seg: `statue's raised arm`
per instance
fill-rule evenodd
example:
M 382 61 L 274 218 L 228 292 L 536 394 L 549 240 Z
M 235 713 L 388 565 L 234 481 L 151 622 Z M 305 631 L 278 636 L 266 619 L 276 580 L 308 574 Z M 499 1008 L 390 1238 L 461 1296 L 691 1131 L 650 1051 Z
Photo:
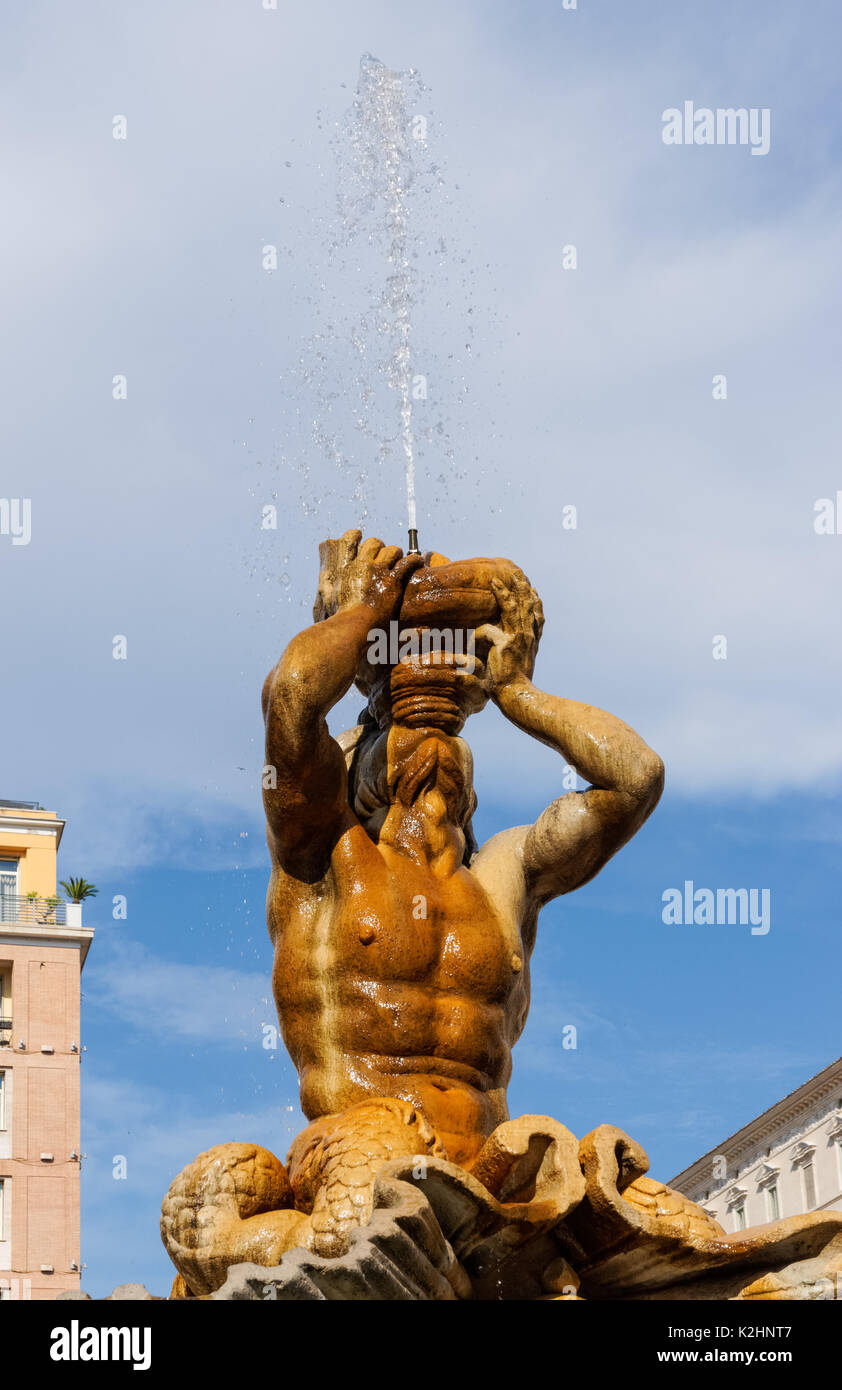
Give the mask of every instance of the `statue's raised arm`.
M 531 679 L 543 618 L 540 600 L 521 571 L 515 570 L 509 577 L 491 580 L 500 611 L 500 621 L 477 629 L 477 642 L 489 644 L 484 684 L 503 714 L 516 726 L 558 752 L 590 786 L 585 792 L 570 791 L 553 802 L 532 826 L 524 829 L 519 843 L 527 892 L 539 906 L 588 882 L 637 831 L 657 805 L 663 788 L 664 766 L 659 756 L 625 722 L 598 708 L 569 699 L 556 697 L 537 688 Z M 486 847 L 493 853 L 494 839 Z
M 334 842 L 354 817 L 347 800 L 346 758 L 327 727 L 327 714 L 349 690 L 365 653 L 370 631 L 388 624 L 400 603 L 408 576 L 424 561 L 417 555 L 404 556 L 402 550 L 371 537 L 361 544 L 361 531 L 351 529 L 337 542 L 325 542 L 320 549 L 322 564 L 315 624 L 294 637 L 264 682 L 262 701 L 266 731 L 266 764 L 264 774 L 264 806 L 276 864 L 288 874 L 308 880 L 322 876 Z

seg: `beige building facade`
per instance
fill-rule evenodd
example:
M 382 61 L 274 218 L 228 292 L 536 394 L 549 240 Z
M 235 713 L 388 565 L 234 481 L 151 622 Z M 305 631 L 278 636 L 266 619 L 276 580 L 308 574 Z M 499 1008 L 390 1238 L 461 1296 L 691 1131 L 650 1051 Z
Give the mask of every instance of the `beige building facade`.
M 729 1232 L 808 1212 L 842 1209 L 842 1062 L 839 1058 L 725 1140 L 672 1179 L 670 1185 L 706 1209 Z
M 56 892 L 56 858 L 65 822 L 33 802 L 0 801 L 0 1299 L 51 1299 L 63 1290 L 80 1287 L 80 975 L 94 931 L 82 923 L 82 905 L 65 902 Z

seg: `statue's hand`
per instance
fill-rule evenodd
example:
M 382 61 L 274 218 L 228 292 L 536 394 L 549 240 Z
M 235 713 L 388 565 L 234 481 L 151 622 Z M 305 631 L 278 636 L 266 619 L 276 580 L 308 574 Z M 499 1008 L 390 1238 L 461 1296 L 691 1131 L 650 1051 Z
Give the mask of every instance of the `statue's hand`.
M 500 625 L 484 624 L 475 631 L 476 642 L 487 642 L 491 644 L 485 663 L 485 676 L 482 683 L 488 694 L 495 698 L 503 688 L 520 678 L 531 679 L 544 620 L 541 600 L 521 570 L 514 570 L 506 580 L 495 578 L 490 581 L 500 609 Z
M 320 548 L 321 567 L 318 598 L 314 612 L 317 618 L 327 617 L 359 604 L 365 604 L 371 608 L 377 620 L 385 622 L 397 614 L 406 584 L 412 572 L 425 562 L 420 555 L 412 554 L 405 556 L 399 546 L 384 546 L 382 540 L 372 537 L 361 542 L 362 534 L 360 530 L 350 530 L 339 540 L 325 541 Z

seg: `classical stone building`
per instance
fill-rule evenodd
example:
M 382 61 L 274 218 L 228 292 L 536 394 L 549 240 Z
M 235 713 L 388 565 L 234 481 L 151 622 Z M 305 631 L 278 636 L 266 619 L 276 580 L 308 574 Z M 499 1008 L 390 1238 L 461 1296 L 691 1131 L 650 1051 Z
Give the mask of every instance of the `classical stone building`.
M 812 1211 L 842 1210 L 842 1062 L 839 1058 L 671 1179 L 669 1184 L 705 1208 L 729 1232 Z
M 82 905 L 65 902 L 56 895 L 56 857 L 65 822 L 32 802 L 0 801 L 0 1299 L 50 1299 L 61 1291 L 80 1287 L 80 974 L 94 931 L 82 925 Z

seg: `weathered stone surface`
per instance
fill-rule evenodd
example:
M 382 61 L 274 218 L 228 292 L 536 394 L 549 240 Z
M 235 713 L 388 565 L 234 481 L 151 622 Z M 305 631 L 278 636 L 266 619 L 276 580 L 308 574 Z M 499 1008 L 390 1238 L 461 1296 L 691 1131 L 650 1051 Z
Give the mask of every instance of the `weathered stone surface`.
M 644 1151 L 619 1129 L 603 1125 L 584 1138 L 579 1149 L 586 1182 L 585 1200 L 570 1216 L 567 1225 L 579 1243 L 582 1254 L 576 1264 L 584 1297 L 600 1299 L 634 1297 L 736 1297 L 752 1282 L 751 1269 L 778 1270 L 791 1263 L 817 1260 L 816 1271 L 830 1269 L 842 1234 L 842 1213 L 828 1212 L 797 1216 L 730 1235 L 687 1198 L 644 1176 L 649 1161 Z M 802 1276 L 797 1271 L 790 1282 L 794 1289 Z
M 231 1267 L 224 1285 L 211 1296 L 219 1300 L 394 1300 L 449 1301 L 470 1295 L 470 1286 L 423 1195 L 406 1182 L 383 1180 L 377 1183 L 376 1207 L 366 1228 L 356 1227 L 350 1234 L 346 1254 L 328 1259 L 297 1248 L 285 1255 L 275 1269 L 245 1263 Z
M 744 1287 L 736 1297 L 745 1301 L 786 1300 L 842 1300 L 842 1232 L 832 1237 L 817 1256 L 795 1261 L 760 1277 Z
M 624 722 L 594 707 L 544 693 L 531 680 L 543 625 L 542 603 L 522 572 L 508 559 L 483 557 L 455 562 L 432 552 L 424 559 L 353 531 L 323 544 L 315 624 L 292 640 L 264 685 L 267 769 L 263 792 L 273 870 L 266 915 L 275 950 L 273 985 L 284 1037 L 302 1079 L 301 1105 L 311 1121 L 284 1166 L 263 1150 L 264 1165 L 293 1196 L 263 1199 L 252 1145 L 224 1145 L 201 1156 L 177 1178 L 163 1204 L 162 1237 L 183 1282 L 173 1292 L 202 1296 L 221 1287 L 228 1266 L 249 1261 L 273 1265 L 293 1247 L 342 1258 L 352 1230 L 371 1221 L 377 1171 L 392 1157 L 436 1156 L 468 1172 L 507 1120 L 506 1095 L 511 1050 L 529 1011 L 529 963 L 538 911 L 548 900 L 585 882 L 634 834 L 657 803 L 664 775 L 661 760 Z M 459 735 L 466 719 L 491 700 L 518 729 L 552 747 L 600 790 L 557 800 L 535 824 L 497 834 L 478 853 L 471 826 L 475 800 L 470 750 Z M 325 716 L 355 681 L 369 702 L 359 727 L 333 741 Z M 478 1182 L 499 1195 L 497 1169 L 509 1170 L 510 1157 L 488 1150 Z M 564 1163 L 567 1201 L 579 1171 Z

